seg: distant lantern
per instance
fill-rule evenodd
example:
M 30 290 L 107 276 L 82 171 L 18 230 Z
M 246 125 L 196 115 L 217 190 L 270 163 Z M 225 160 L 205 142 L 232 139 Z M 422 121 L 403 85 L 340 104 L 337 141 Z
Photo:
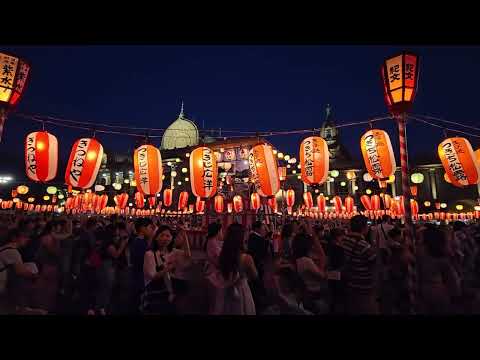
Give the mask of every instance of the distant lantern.
M 134 172 L 138 191 L 139 191 L 146 195 L 153 195 L 161 191 L 162 187 L 162 179 L 163 171 L 161 154 L 158 148 L 152 145 L 146 144 L 135 149 L 134 154 Z
M 203 200 L 199 197 L 197 197 L 195 207 L 196 212 L 199 213 L 203 213 L 205 210 L 205 201 Z
M 43 195 L 43 200 L 46 201 L 50 200 L 50 196 L 46 195 L 44 197 Z
M 360 144 L 365 164 L 367 170 L 374 179 L 386 179 L 395 172 L 396 166 L 395 157 L 389 136 L 385 131 L 377 129 L 371 129 L 362 136 Z
M 460 137 L 454 137 L 444 140 L 438 147 L 438 154 L 448 177 L 451 180 L 452 184 L 459 187 L 469 185 L 478 184 L 480 180 L 480 165 L 477 161 L 471 145 L 467 139 Z
M 46 188 L 46 192 L 51 195 L 56 194 L 58 189 L 56 189 L 58 188 L 54 186 L 50 186 Z
M 317 204 L 319 212 L 325 212 L 326 208 L 326 197 L 325 199 L 324 195 L 320 194 L 317 198 Z
M 273 212 L 276 212 L 278 208 L 277 201 L 278 200 L 274 197 L 270 198 L 267 201 L 268 206 L 272 209 Z
M 397 114 L 405 112 L 409 110 L 416 94 L 418 78 L 418 56 L 411 53 L 404 53 L 388 59 L 384 61 L 381 71 L 384 87 L 384 95 L 386 104 L 390 112 Z
M 122 189 L 122 184 L 120 183 L 113 183 L 112 186 L 114 189 L 118 191 Z
M 480 149 L 477 149 L 475 152 L 475 157 L 478 165 L 479 163 L 480 165 Z
M 45 131 L 40 131 L 28 134 L 25 139 L 25 167 L 27 176 L 30 180 L 38 182 L 46 182 L 55 178 L 57 173 L 58 163 L 58 142 L 55 136 Z
M 288 207 L 292 207 L 295 203 L 295 193 L 293 189 L 288 189 L 286 193 L 286 203 Z
M 380 196 L 378 195 L 373 195 L 371 198 L 371 204 L 372 210 L 376 211 L 380 210 L 381 202 Z
M 425 207 L 430 207 L 431 206 L 431 202 L 429 201 L 425 201 L 424 204 Z
M 412 183 L 416 184 L 420 184 L 423 183 L 424 179 L 424 175 L 421 173 L 413 173 L 410 178 Z
M 410 199 L 411 214 L 414 216 L 418 215 L 419 209 L 418 202 L 416 200 L 412 199 Z
M 203 199 L 207 199 L 213 197 L 217 191 L 217 179 L 218 175 L 217 160 L 212 150 L 207 147 L 199 147 L 192 151 L 190 158 L 190 180 L 192 191 L 194 195 Z
M 30 203 L 32 203 L 36 200 L 35 199 L 34 197 L 30 197 L 26 200 Z
M 100 196 L 99 197 L 98 207 L 100 210 L 105 209 L 108 203 L 108 195 L 104 194 Z M 123 194 L 126 195 L 126 200 L 124 201 L 128 201 L 128 194 Z
M 384 208 L 388 210 L 391 206 L 392 200 L 391 196 L 388 194 L 384 194 L 383 199 L 384 204 Z
M 249 156 L 249 164 L 251 176 L 256 190 L 258 194 L 264 197 L 273 197 L 280 189 L 280 183 L 276 158 L 273 154 L 271 146 L 266 144 L 257 144 L 251 150 Z
M 89 188 L 93 185 L 97 177 L 103 156 L 103 147 L 95 138 L 81 138 L 74 143 L 69 159 L 65 175 L 65 180 L 67 184 L 84 189 Z
M 128 197 L 129 197 L 127 193 L 123 193 L 115 196 L 114 195 L 114 200 L 116 204 L 120 209 L 124 209 L 126 206 L 128 202 Z M 102 198 L 102 204 L 100 205 L 103 205 L 104 198 Z M 107 199 L 108 201 L 108 198 Z M 105 204 L 106 206 L 106 203 Z
M 371 173 L 366 172 L 368 173 L 366 173 L 363 175 L 363 179 L 365 182 L 369 182 L 373 181 L 373 177 L 369 174 Z
M 150 196 L 148 199 L 148 201 L 150 208 L 154 208 L 156 204 L 156 197 L 154 196 Z
M 281 166 L 283 167 L 278 167 L 279 176 L 279 180 L 282 181 L 286 180 L 287 171 L 287 167 Z
M 351 196 L 347 196 L 344 201 L 345 205 L 346 214 L 347 213 L 349 214 L 353 212 L 354 204 L 354 200 Z
M 257 193 L 252 193 L 251 196 L 251 209 L 253 210 L 257 210 L 259 209 L 261 204 L 260 195 Z
M 94 190 L 98 192 L 100 192 L 105 190 L 105 186 L 101 185 L 95 185 Z
M 335 206 L 335 211 L 337 214 L 342 212 L 342 198 L 341 200 L 340 196 L 334 196 L 333 200 L 334 208 Z
M 321 184 L 325 182 L 328 176 L 329 168 L 329 152 L 327 142 L 322 138 L 314 135 L 313 137 L 309 137 L 303 140 L 300 146 L 300 161 L 302 181 L 308 185 Z
M 235 212 L 238 213 L 243 211 L 243 200 L 241 196 L 239 195 L 237 195 L 233 197 L 233 207 Z
M 137 191 L 135 194 L 135 204 L 137 209 L 143 209 L 145 202 L 144 196 L 142 192 Z
M 173 197 L 173 192 L 171 188 L 168 188 L 163 191 L 163 204 L 167 207 L 171 206 L 172 205 Z
M 304 202 L 306 208 L 309 209 L 313 207 L 313 203 L 312 194 L 310 192 L 306 192 L 303 194 L 303 198 Z
M 411 187 L 410 185 L 410 191 L 412 196 L 417 196 L 418 192 L 418 187 L 416 185 L 412 185 Z
M 396 178 L 394 174 L 393 174 L 389 176 L 388 180 L 386 180 L 386 183 L 390 184 L 394 183 Z
M 224 209 L 224 197 L 221 195 L 216 195 L 214 199 L 214 208 L 217 213 L 223 213 Z
M 188 205 L 188 200 L 189 196 L 188 192 L 184 191 L 182 191 L 179 195 L 178 206 L 178 210 L 184 210 Z
M 3 53 L 0 53 L 0 69 L 2 76 L 0 84 L 0 142 L 1 142 L 4 123 L 6 120 L 8 111 L 13 110 L 18 103 L 23 93 L 28 77 L 29 79 L 30 65 L 23 60 L 17 57 Z
M 360 198 L 360 200 L 362 204 L 366 210 L 372 210 L 372 205 L 370 197 L 367 195 L 362 195 Z
M 352 180 L 356 178 L 355 171 L 351 170 L 352 171 L 347 171 L 346 173 L 346 177 L 348 180 Z
M 23 195 L 27 194 L 29 190 L 28 186 L 24 185 L 21 185 L 17 187 L 17 192 L 19 195 Z

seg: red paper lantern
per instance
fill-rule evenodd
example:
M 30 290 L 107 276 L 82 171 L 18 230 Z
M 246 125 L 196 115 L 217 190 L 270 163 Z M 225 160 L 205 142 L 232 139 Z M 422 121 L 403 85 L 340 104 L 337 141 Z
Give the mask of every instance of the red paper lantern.
M 203 199 L 211 198 L 217 191 L 217 179 L 218 175 L 217 160 L 213 151 L 207 147 L 197 147 L 190 155 L 190 179 L 192 191 L 194 195 Z
M 222 195 L 216 195 L 214 199 L 214 207 L 216 212 L 219 213 L 223 213 L 224 209 L 224 199 Z
M 233 207 L 235 212 L 238 213 L 243 211 L 243 200 L 241 196 L 239 195 L 237 195 L 233 197 Z
M 354 203 L 354 199 L 350 196 L 347 196 L 345 199 L 345 209 L 347 214 L 349 214 L 353 212 Z
M 388 194 L 384 194 L 383 199 L 385 209 L 390 209 L 392 201 L 392 199 L 390 195 Z
M 103 156 L 103 147 L 95 138 L 81 138 L 74 143 L 67 166 L 65 178 L 67 185 L 84 189 L 89 188 L 93 185 L 97 177 Z
M 428 213 L 427 216 L 429 221 L 432 221 L 434 219 L 434 215 L 432 213 Z
M 381 203 L 381 199 L 380 199 L 379 195 L 373 195 L 371 198 L 371 202 L 372 210 L 376 211 L 379 210 L 380 210 Z
M 114 198 L 115 203 L 120 209 L 124 209 L 127 205 L 129 196 L 127 193 L 120 193 L 122 194 L 117 194 Z M 105 208 L 108 200 L 108 196 L 107 198 L 102 198 L 102 206 L 105 202 L 105 206 L 102 208 Z
M 280 183 L 276 158 L 270 145 L 262 144 L 258 144 L 251 149 L 249 156 L 249 163 L 251 176 L 256 190 L 258 194 L 264 197 L 273 197 L 280 189 Z
M 439 202 L 435 202 L 435 208 L 438 210 L 442 209 L 441 208 L 441 203 Z
M 418 192 L 418 187 L 416 185 L 412 185 L 411 187 L 410 185 L 410 191 L 412 196 L 417 196 Z
M 286 203 L 288 207 L 293 207 L 293 206 L 295 203 L 295 193 L 293 189 L 290 189 L 286 191 Z
M 404 214 L 405 216 L 405 204 L 404 197 L 403 195 L 399 197 L 398 204 L 398 213 L 403 216 Z
M 326 200 L 324 196 L 323 195 L 319 195 L 317 198 L 317 204 L 319 212 L 324 213 L 326 209 Z
M 267 202 L 269 206 L 273 211 L 273 212 L 277 212 L 277 201 L 275 197 L 274 197 L 267 199 Z
M 173 197 L 173 190 L 170 188 L 168 188 L 164 190 L 163 195 L 163 204 L 167 207 L 168 207 L 172 205 Z
M 137 191 L 135 194 L 135 202 L 137 209 L 143 209 L 145 201 L 144 196 L 142 192 Z
M 459 187 L 469 185 L 478 184 L 480 180 L 480 165 L 477 161 L 471 145 L 467 139 L 460 137 L 455 137 L 444 140 L 438 147 L 438 154 L 446 172 L 447 176 L 450 180 L 452 184 Z
M 161 191 L 163 183 L 162 179 L 163 173 L 162 160 L 160 151 L 155 146 L 146 144 L 139 147 L 134 151 L 134 169 L 136 182 L 138 191 L 148 195 L 154 195 Z
M 58 162 L 58 142 L 55 136 L 45 131 L 40 131 L 28 134 L 25 140 L 25 165 L 27 177 L 32 181 L 43 182 L 49 181 L 55 178 L 57 174 Z
M 365 209 L 369 211 L 372 210 L 372 205 L 370 197 L 367 195 L 362 195 L 360 198 L 360 200 Z
M 313 203 L 312 194 L 309 192 L 305 192 L 303 195 L 303 197 L 304 203 L 307 209 L 309 209 L 313 207 Z
M 412 199 L 410 199 L 410 206 L 412 215 L 418 215 L 419 209 L 418 202 L 416 200 Z
M 444 212 L 440 212 L 439 216 L 440 214 L 440 220 L 442 220 L 442 221 L 446 219 L 446 213 Z
M 199 197 L 197 197 L 196 202 L 195 208 L 197 213 L 203 213 L 205 210 L 205 201 L 204 201 Z
M 227 202 L 227 213 L 230 213 L 228 214 L 232 213 L 233 209 L 233 204 L 229 202 L 228 204 Z
M 179 197 L 178 206 L 178 210 L 182 210 L 186 208 L 188 204 L 188 199 L 189 195 L 188 192 L 184 191 L 180 193 Z
M 260 208 L 261 204 L 261 202 L 260 197 L 258 193 L 252 193 L 251 196 L 251 209 L 256 211 L 257 210 Z
M 334 208 L 335 206 L 335 211 L 338 215 L 338 213 L 342 213 L 342 199 L 338 196 L 334 196 L 333 200 Z
M 321 184 L 327 180 L 329 168 L 329 151 L 327 143 L 323 138 L 316 136 L 310 137 L 303 140 L 300 146 L 300 155 L 301 175 L 302 181 L 308 185 Z
M 396 164 L 393 149 L 388 135 L 384 130 L 373 129 L 368 131 L 362 136 L 360 144 L 364 160 L 368 173 L 375 179 L 380 179 L 380 180 L 388 178 L 395 172 Z
M 154 208 L 156 204 L 156 196 L 154 195 L 155 196 L 150 196 L 148 199 L 148 201 L 150 208 Z
M 475 219 L 479 219 L 480 217 L 480 211 L 476 210 L 475 209 L 474 214 Z

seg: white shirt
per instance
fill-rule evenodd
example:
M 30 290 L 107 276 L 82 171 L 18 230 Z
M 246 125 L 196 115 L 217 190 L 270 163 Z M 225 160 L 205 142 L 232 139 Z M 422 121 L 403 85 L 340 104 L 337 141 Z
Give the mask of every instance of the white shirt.
M 157 272 L 156 269 L 156 264 L 154 255 L 153 251 L 150 250 L 145 253 L 143 271 L 144 269 L 144 282 L 145 288 L 153 280 Z M 160 266 L 164 265 L 169 262 L 168 254 L 164 256 L 165 260 L 165 264 L 162 260 L 160 256 L 160 251 L 156 251 L 156 256 L 159 267 Z M 171 283 L 170 274 L 167 273 L 164 277 L 165 284 L 170 293 L 172 289 Z

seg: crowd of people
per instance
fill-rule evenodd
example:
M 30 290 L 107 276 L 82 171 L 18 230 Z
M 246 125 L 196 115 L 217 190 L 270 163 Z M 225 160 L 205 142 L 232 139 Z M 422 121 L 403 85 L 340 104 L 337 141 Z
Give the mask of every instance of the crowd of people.
M 182 220 L 156 218 L 128 218 L 117 216 L 73 216 L 45 214 L 2 213 L 0 217 L 0 314 L 82 314 L 86 315 L 161 314 L 259 315 L 272 314 L 320 315 L 327 314 L 403 314 L 467 314 L 480 312 L 480 224 L 457 222 L 449 224 L 416 223 L 414 231 L 387 216 L 373 222 L 361 215 L 345 220 L 288 219 L 274 227 L 257 220 L 248 228 L 234 222 L 225 228 L 219 221 L 209 224 L 201 248 L 192 248 L 187 224 Z

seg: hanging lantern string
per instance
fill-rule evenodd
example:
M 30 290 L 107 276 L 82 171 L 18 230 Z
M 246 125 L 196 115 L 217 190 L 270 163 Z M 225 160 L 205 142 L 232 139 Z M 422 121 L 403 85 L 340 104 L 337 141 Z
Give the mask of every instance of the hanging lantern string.
M 480 135 L 474 134 L 469 133 L 464 131 L 450 128 L 446 128 L 445 126 L 440 125 L 429 122 L 423 119 L 418 118 L 413 116 L 409 116 L 409 118 L 419 122 L 421 122 L 428 125 L 439 128 L 445 131 L 449 131 L 463 134 L 467 136 L 472 137 L 480 138 Z
M 459 126 L 473 130 L 480 131 L 480 128 L 468 125 L 463 124 L 458 122 L 451 121 L 438 118 L 432 116 L 424 115 L 413 114 L 413 116 L 421 118 L 425 118 L 425 119 L 437 121 Z

